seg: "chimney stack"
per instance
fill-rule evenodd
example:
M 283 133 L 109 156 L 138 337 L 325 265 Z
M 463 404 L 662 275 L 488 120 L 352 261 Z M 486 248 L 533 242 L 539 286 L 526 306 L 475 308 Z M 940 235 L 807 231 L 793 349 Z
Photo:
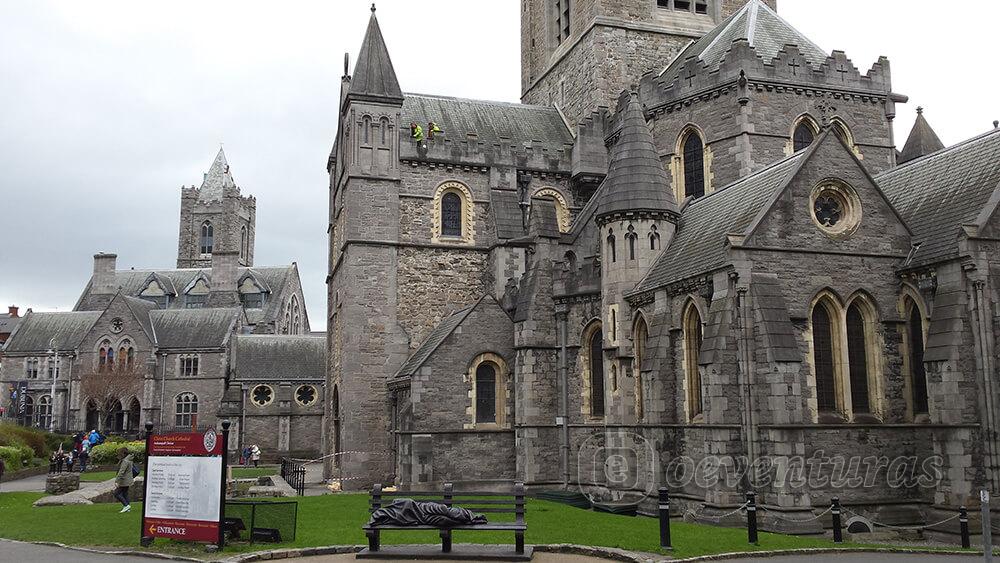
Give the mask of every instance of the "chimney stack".
M 209 298 L 209 307 L 230 307 L 239 304 L 239 297 L 237 293 L 237 281 L 239 253 L 235 251 L 216 251 L 212 253 L 211 294 Z
M 116 291 L 115 282 L 116 263 L 117 255 L 112 253 L 101 253 L 94 255 L 94 267 L 92 281 L 92 292 L 95 294 L 112 294 Z
M 18 318 L 18 314 L 19 308 L 16 306 L 12 305 L 8 307 L 8 313 L 11 318 Z

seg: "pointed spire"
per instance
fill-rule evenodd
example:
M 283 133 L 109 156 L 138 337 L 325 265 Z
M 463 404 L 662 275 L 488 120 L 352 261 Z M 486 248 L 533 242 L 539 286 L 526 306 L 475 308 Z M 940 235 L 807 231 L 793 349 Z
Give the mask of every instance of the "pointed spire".
M 657 154 L 651 133 L 646 123 L 643 111 L 636 94 L 631 93 L 624 111 L 623 124 L 619 138 L 611 150 L 609 160 L 609 169 L 598 211 L 598 217 L 620 212 L 632 211 L 677 212 L 677 206 L 671 191 L 667 174 Z
M 348 93 L 348 98 L 364 99 L 378 101 L 392 101 L 401 102 L 403 96 L 375 14 L 375 7 L 373 3 L 369 25 L 363 41 L 355 67 Z
M 237 187 L 230 172 L 230 168 L 221 145 L 219 151 L 209 170 L 205 175 L 200 190 L 199 199 L 206 201 L 221 200 L 223 195 L 223 189 Z
M 932 153 L 945 148 L 937 135 L 923 116 L 923 107 L 917 107 L 917 117 L 902 151 L 896 163 L 901 164 Z

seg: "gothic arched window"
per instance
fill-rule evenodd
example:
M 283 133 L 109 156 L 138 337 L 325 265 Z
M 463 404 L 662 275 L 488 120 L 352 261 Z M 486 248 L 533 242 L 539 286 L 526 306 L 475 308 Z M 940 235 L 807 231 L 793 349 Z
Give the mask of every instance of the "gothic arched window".
M 126 339 L 119 344 L 118 356 L 119 368 L 123 369 L 131 366 L 134 359 L 134 348 L 130 340 Z
M 496 366 L 490 362 L 483 362 L 476 369 L 475 375 L 476 413 L 476 423 L 495 423 L 497 410 L 496 400 L 497 396 L 496 388 L 498 379 Z
M 214 240 L 214 229 L 212 223 L 209 221 L 205 221 L 201 227 L 200 250 L 201 254 L 210 254 L 213 252 Z
M 928 396 L 926 374 L 923 359 L 925 346 L 922 314 L 916 303 L 908 299 L 909 313 L 907 324 L 909 351 L 908 349 L 909 368 L 911 379 L 913 414 L 925 414 L 929 412 Z
M 381 146 L 387 146 L 389 137 L 388 136 L 389 125 L 389 121 L 387 117 L 382 117 L 379 122 L 379 126 L 380 142 Z
M 683 324 L 684 350 L 684 360 L 688 392 L 688 403 L 689 417 L 693 419 L 703 413 L 703 405 L 702 382 L 699 367 L 699 356 L 703 340 L 703 326 L 699 311 L 694 303 L 690 303 L 685 314 Z
M 182 428 L 193 427 L 197 424 L 198 406 L 198 399 L 196 395 L 192 393 L 183 393 L 177 396 L 175 403 L 175 427 Z
M 793 150 L 796 152 L 807 148 L 814 142 L 814 131 L 807 122 L 803 121 L 798 124 L 793 133 Z
M 836 389 L 835 380 L 836 376 L 834 354 L 834 326 L 830 311 L 827 305 L 823 303 L 819 303 L 814 307 L 811 319 L 812 323 L 813 350 L 815 371 L 817 404 L 820 412 L 831 412 L 837 410 Z
M 591 333 L 588 345 L 588 354 L 590 382 L 590 414 L 595 417 L 603 417 L 605 413 L 605 408 L 604 396 L 605 392 L 604 381 L 603 352 L 603 335 L 602 330 L 598 328 Z
M 660 241 L 660 235 L 656 226 L 652 225 L 650 228 L 650 231 L 648 235 L 650 242 L 650 250 L 655 250 L 659 247 Z
M 683 146 L 683 166 L 685 197 L 699 198 L 705 194 L 704 160 L 704 148 L 703 141 L 696 132 L 690 131 L 684 141 Z
M 612 230 L 609 229 L 609 233 L 607 238 L 608 252 L 611 264 L 612 263 L 616 262 L 616 250 L 615 237 Z
M 628 232 L 624 235 L 627 241 L 629 252 L 629 260 L 635 260 L 636 244 L 638 235 L 635 231 L 633 226 L 629 225 Z
M 461 237 L 463 233 L 462 227 L 462 198 L 456 193 L 450 192 L 444 194 L 441 201 L 441 232 L 443 236 L 454 236 Z
M 871 413 L 871 408 L 868 384 L 869 380 L 869 369 L 867 355 L 867 343 L 865 321 L 859 302 L 855 302 L 849 306 L 846 319 L 849 366 L 849 377 L 851 392 L 852 409 L 854 413 Z
M 640 316 L 635 325 L 633 333 L 634 359 L 633 371 L 635 384 L 635 400 L 636 418 L 637 422 L 642 422 L 644 415 L 644 402 L 642 372 L 642 365 L 646 355 L 646 349 L 648 333 L 647 325 L 644 319 Z

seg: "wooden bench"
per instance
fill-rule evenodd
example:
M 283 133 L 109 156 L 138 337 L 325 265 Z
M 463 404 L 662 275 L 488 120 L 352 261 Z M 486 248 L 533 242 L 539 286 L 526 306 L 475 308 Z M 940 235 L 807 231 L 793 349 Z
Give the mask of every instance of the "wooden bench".
M 515 515 L 513 522 L 492 522 L 485 524 L 461 525 L 446 528 L 426 525 L 414 526 L 382 525 L 363 526 L 369 545 L 368 551 L 374 553 L 380 551 L 380 531 L 385 530 L 439 530 L 441 539 L 441 553 L 448 553 L 452 552 L 452 530 L 473 531 L 512 531 L 515 536 L 515 553 L 522 556 L 525 550 L 524 535 L 527 527 L 525 521 L 525 488 L 523 483 L 518 482 L 513 485 L 513 492 L 508 494 L 488 492 L 454 492 L 452 483 L 446 483 L 442 492 L 384 492 L 380 483 L 373 486 L 370 498 L 370 512 L 377 510 L 385 504 L 391 504 L 392 497 L 408 498 L 418 502 L 435 502 L 467 509 L 473 512 L 486 514 L 511 513 Z

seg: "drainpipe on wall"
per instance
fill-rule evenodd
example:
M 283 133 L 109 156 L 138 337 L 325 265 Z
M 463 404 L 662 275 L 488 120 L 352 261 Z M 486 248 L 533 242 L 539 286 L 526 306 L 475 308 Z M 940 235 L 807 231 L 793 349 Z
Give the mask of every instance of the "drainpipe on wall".
M 245 433 L 246 407 L 246 386 L 241 383 L 240 385 L 241 389 L 241 417 L 238 440 L 239 447 L 239 451 L 243 452 Z
M 751 485 L 749 481 L 750 471 L 757 457 L 753 417 L 753 401 L 752 392 L 754 380 L 753 376 L 752 353 L 750 349 L 752 341 L 752 327 L 749 317 L 749 307 L 747 303 L 747 288 L 737 288 L 737 305 L 739 313 L 740 327 L 740 338 L 743 342 L 741 353 L 741 362 L 743 366 L 745 395 L 745 426 L 747 434 L 745 439 L 748 465 L 746 474 L 748 490 Z
M 563 488 L 568 490 L 570 477 L 569 458 L 568 400 L 567 334 L 567 309 L 566 305 L 561 304 L 556 306 L 556 314 L 559 327 L 559 358 L 558 362 L 560 402 L 559 412 L 560 436 L 560 449 L 563 480 Z
M 161 375 L 161 386 L 158 428 L 162 432 L 163 430 L 163 418 L 164 404 L 165 382 L 165 370 L 167 357 L 164 353 L 162 356 Z

